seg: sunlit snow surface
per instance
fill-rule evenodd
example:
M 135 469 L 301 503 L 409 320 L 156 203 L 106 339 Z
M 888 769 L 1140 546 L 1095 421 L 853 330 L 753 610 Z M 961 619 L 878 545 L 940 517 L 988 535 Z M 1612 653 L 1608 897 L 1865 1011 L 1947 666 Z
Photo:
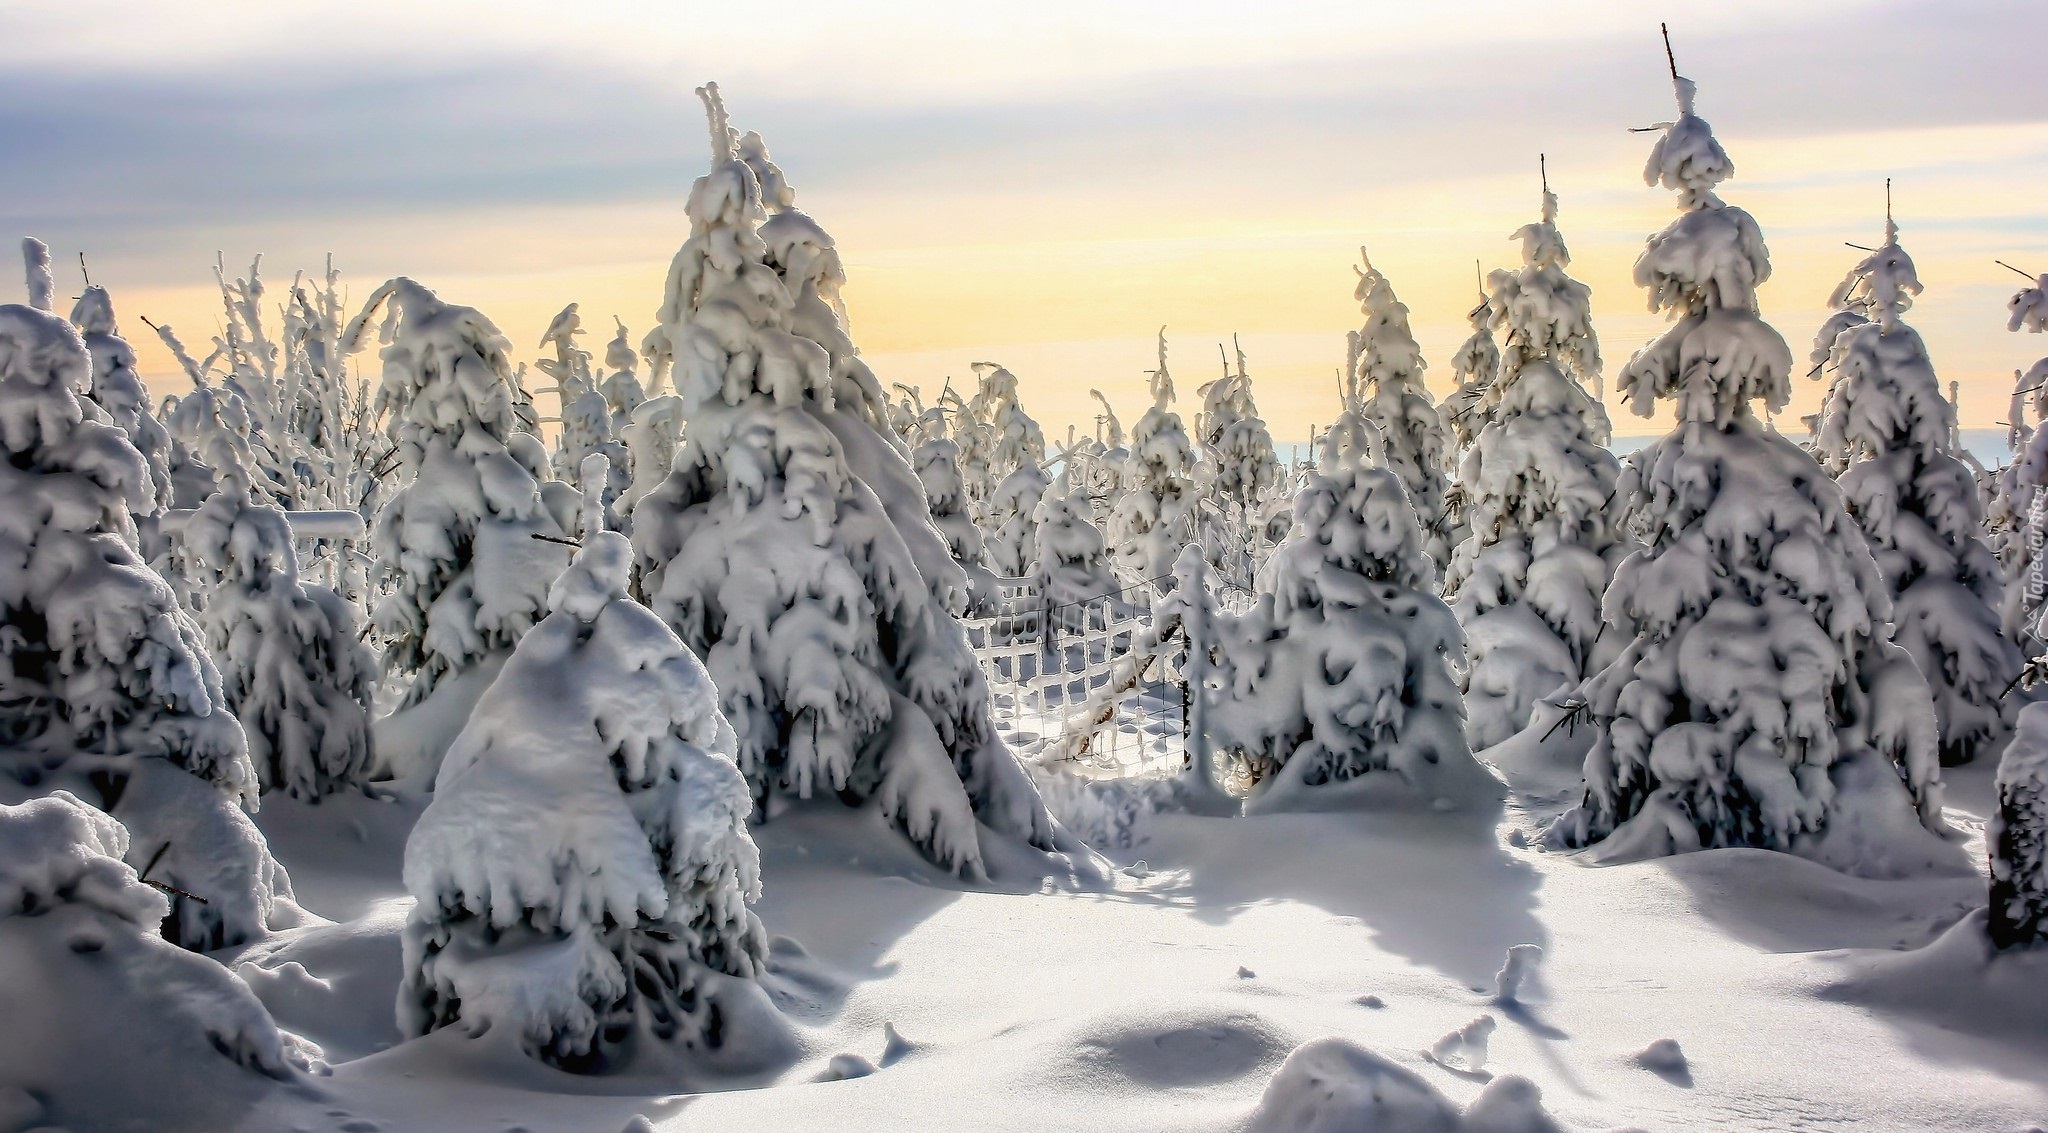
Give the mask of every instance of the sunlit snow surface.
M 1734 1130 L 1812 1129 L 2019 1130 L 2048 1117 L 2048 955 L 1984 963 L 1981 876 L 1859 881 L 1785 854 L 1729 849 L 1604 868 L 1527 847 L 1555 800 L 1541 777 L 1524 779 L 1505 813 L 1351 813 L 1224 819 L 1155 815 L 1107 889 L 1047 885 L 1016 846 L 984 844 L 996 883 L 974 889 L 933 868 L 873 813 L 831 803 L 797 808 L 758 829 L 766 895 L 758 910 L 775 938 L 769 986 L 800 1039 L 800 1060 L 775 1075 L 665 1082 L 570 1077 L 523 1058 L 507 1043 L 444 1032 L 397 1047 L 392 1015 L 404 905 L 397 867 L 412 805 L 362 799 L 266 802 L 260 820 L 309 908 L 343 922 L 287 932 L 242 954 L 238 969 L 285 1027 L 322 1045 L 333 1072 L 283 1086 L 218 1074 L 211 1051 L 153 1046 L 126 1025 L 0 1030 L 0 1067 L 18 1066 L 19 1044 L 87 1042 L 107 1057 L 78 1057 L 59 1077 L 29 1084 L 47 1122 L 84 1097 L 128 1097 L 145 1129 L 545 1131 L 682 1130 L 1232 1130 L 1264 1128 L 1301 1099 L 1300 1077 L 1391 1065 L 1381 1095 L 1415 1077 L 1460 1107 L 1497 1081 L 1490 1103 L 1512 1104 L 1524 1076 L 1563 1129 Z M 1951 770 L 1951 815 L 1979 861 L 1990 768 Z M 1483 1013 L 1497 1020 L 1479 1070 L 1431 1063 L 1424 1052 Z M 76 990 L 89 956 L 0 952 L 0 969 L 50 965 L 49 987 Z M 41 976 L 1 980 L 0 1017 L 45 1019 Z M 1512 1003 L 1496 1001 L 1496 975 L 1514 944 L 1543 947 Z M 1326 1037 L 1345 1040 L 1307 1050 L 1262 1110 L 1261 1097 L 1291 1050 Z M 105 992 L 64 1002 L 73 1020 L 123 1005 Z

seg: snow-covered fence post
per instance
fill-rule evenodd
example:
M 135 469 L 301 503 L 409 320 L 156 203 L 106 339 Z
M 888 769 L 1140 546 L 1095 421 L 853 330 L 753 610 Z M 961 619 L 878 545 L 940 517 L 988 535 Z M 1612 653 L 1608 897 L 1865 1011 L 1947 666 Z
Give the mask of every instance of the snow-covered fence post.
M 1208 736 L 1206 684 L 1211 643 L 1209 616 L 1213 603 L 1207 589 L 1207 563 L 1200 543 L 1190 543 L 1180 553 L 1173 568 L 1177 587 L 1169 599 L 1169 615 L 1176 618 L 1187 649 L 1183 670 L 1184 731 L 1189 759 L 1182 777 L 1182 791 L 1189 810 L 1201 813 L 1236 813 L 1238 806 L 1219 785 Z
M 1993 945 L 2000 949 L 2048 944 L 2048 707 L 2034 704 L 2021 712 L 2015 736 L 2003 754 L 1997 773 L 1998 809 L 1986 833 L 1990 859 L 1988 930 Z

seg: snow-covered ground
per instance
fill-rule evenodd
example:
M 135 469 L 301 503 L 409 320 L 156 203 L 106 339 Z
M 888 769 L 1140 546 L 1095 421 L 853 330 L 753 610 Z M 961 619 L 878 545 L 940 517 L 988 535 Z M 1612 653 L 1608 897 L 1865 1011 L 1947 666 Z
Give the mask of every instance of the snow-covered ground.
M 1347 813 L 1228 819 L 1156 815 L 1106 884 L 1037 875 L 1042 858 L 987 844 L 995 884 L 971 888 L 931 866 L 870 810 L 805 805 L 758 829 L 766 894 L 757 909 L 774 936 L 771 993 L 797 1032 L 801 1055 L 785 1070 L 680 1081 L 578 1077 L 543 1067 L 505 1043 L 445 1030 L 400 1046 L 394 1020 L 406 899 L 398 871 L 413 804 L 341 796 L 312 807 L 278 796 L 258 816 L 304 907 L 328 921 L 285 932 L 230 960 L 284 1026 L 322 1046 L 332 1074 L 275 1084 L 190 1046 L 157 1045 L 143 1020 L 87 1020 L 90 954 L 0 947 L 0 1015 L 42 1025 L 0 1027 L 0 1065 L 50 1067 L 0 1095 L 0 1129 L 304 1130 L 560 1131 L 665 1130 L 1233 1130 L 1245 1127 L 1280 1063 L 1299 1045 L 1335 1036 L 1377 1053 L 1464 1104 L 1495 1074 L 1529 1078 L 1563 1129 L 2019 1131 L 2048 1118 L 2048 955 L 2011 955 L 1987 971 L 1981 941 L 1982 876 L 1860 881 L 1784 853 L 1717 849 L 1639 864 L 1595 866 L 1531 847 L 1546 804 L 1542 791 L 1516 797 L 1503 813 Z M 1951 771 L 1951 817 L 1979 860 L 1990 768 Z M 1481 1066 L 1424 1053 L 1483 1013 L 1496 1021 Z M 1497 1002 L 1495 972 L 1518 943 L 1544 950 L 1513 1004 Z M 81 1052 L 74 1060 L 47 1058 L 51 1044 Z

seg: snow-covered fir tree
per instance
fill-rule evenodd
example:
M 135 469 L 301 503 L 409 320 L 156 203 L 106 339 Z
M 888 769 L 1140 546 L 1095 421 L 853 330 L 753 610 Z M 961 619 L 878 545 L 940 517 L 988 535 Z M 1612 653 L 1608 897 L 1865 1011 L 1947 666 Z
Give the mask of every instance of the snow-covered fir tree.
M 592 453 L 604 453 L 616 482 L 608 490 L 614 495 L 625 488 L 629 461 L 625 448 L 614 437 L 615 408 L 599 389 L 590 353 L 576 344 L 575 337 L 584 334 L 578 303 L 570 303 L 552 320 L 539 345 L 553 349 L 554 357 L 540 359 L 535 365 L 552 380 L 559 399 L 561 428 L 549 461 L 555 478 L 580 489 L 577 478 L 584 459 Z
M 1296 498 L 1294 532 L 1269 563 L 1258 604 L 1237 619 L 1217 618 L 1223 682 L 1208 725 L 1220 748 L 1231 753 L 1240 775 L 1255 782 L 1246 810 L 1310 807 L 1341 789 L 1372 791 L 1398 783 L 1413 802 L 1469 801 L 1491 781 L 1473 758 L 1463 734 L 1463 711 L 1454 669 L 1463 666 L 1463 641 L 1454 615 L 1434 593 L 1434 568 L 1423 548 L 1424 532 L 1397 473 L 1381 463 L 1383 441 L 1353 399 L 1329 432 L 1321 459 Z
M 152 506 L 153 487 L 146 463 L 122 430 L 88 397 L 94 362 L 77 329 L 59 316 L 26 306 L 0 305 L 0 497 L 0 545 L 15 568 L 0 574 L 0 789 L 16 799 L 68 790 L 121 818 L 132 835 L 131 854 L 155 861 L 154 878 L 178 890 L 163 929 L 172 942 L 196 949 L 216 948 L 261 936 L 291 888 L 241 807 L 255 804 L 258 780 L 243 737 L 194 622 L 176 603 L 169 585 L 141 561 L 132 516 Z
M 1010 472 L 983 502 L 981 525 L 985 534 L 985 543 L 991 565 L 998 574 L 1013 578 L 1025 576 L 1038 556 L 1037 531 L 1040 505 L 1050 489 L 1050 482 L 1042 466 L 1027 463 Z
M 217 578 L 197 619 L 221 673 L 224 695 L 243 726 L 261 788 L 312 801 L 366 781 L 371 767 L 371 703 L 375 661 L 359 640 L 355 611 L 336 591 L 302 581 L 286 513 L 251 498 L 243 475 L 223 470 L 222 485 L 185 524 L 181 541 Z
M 1167 345 L 1163 327 L 1158 338 L 1157 368 L 1149 374 L 1153 403 L 1131 430 L 1124 490 L 1111 508 L 1106 535 L 1114 565 L 1124 585 L 1170 589 L 1173 565 L 1181 549 L 1193 540 L 1198 487 L 1196 480 L 1196 452 L 1178 414 L 1171 408 L 1175 391 L 1167 363 Z
M 2024 372 L 2016 373 L 2013 403 L 2008 415 L 2015 458 L 2001 476 L 1999 513 L 2005 529 L 2000 549 L 2007 586 L 2002 623 L 2005 632 L 2028 658 L 2048 653 L 2048 564 L 2041 561 L 2040 551 L 2048 531 L 2048 441 L 2048 428 L 2030 428 L 2026 423 L 2029 397 L 2034 421 L 2048 420 L 2048 357 L 2042 357 Z M 2010 303 L 2009 331 L 2048 332 L 2048 275 L 2043 275 L 2032 286 L 2017 292 Z
M 1630 459 L 1616 495 L 1651 534 L 1647 545 L 1618 566 L 1603 611 L 1627 645 L 1583 687 L 1595 737 L 1584 764 L 1585 800 L 1550 827 L 1551 841 L 1570 847 L 1606 842 L 1608 854 L 1651 856 L 1711 846 L 1748 846 L 1806 852 L 1842 867 L 1882 873 L 1927 848 L 1904 832 L 1942 824 L 1936 720 L 1927 687 L 1908 653 L 1888 640 L 1889 594 L 1838 485 L 1797 445 L 1756 418 L 1752 401 L 1782 408 L 1789 394 L 1790 350 L 1758 314 L 1755 288 L 1770 275 L 1768 252 L 1754 218 L 1720 200 L 1714 188 L 1733 174 L 1732 162 L 1694 108 L 1695 86 L 1673 73 L 1679 113 L 1653 147 L 1645 178 L 1676 192 L 1681 216 L 1647 242 L 1634 274 L 1675 325 L 1628 361 L 1619 384 L 1635 410 L 1646 417 L 1667 404 L 1678 418 L 1674 431 Z
M 582 548 L 549 592 L 550 614 L 523 636 L 442 763 L 432 801 L 407 840 L 403 878 L 417 902 L 404 930 L 404 977 L 398 997 L 399 1022 L 410 1035 L 455 1025 L 476 1036 L 498 1027 L 516 1035 L 526 1053 L 575 1072 L 621 1069 L 649 1042 L 695 1051 L 761 1041 L 747 1030 L 772 1017 L 748 982 L 763 973 L 767 937 L 749 905 L 759 895 L 759 854 L 744 825 L 752 802 L 734 760 L 735 738 L 706 669 L 661 619 L 626 595 L 633 552 L 624 535 L 601 529 L 604 507 L 590 486 Z M 601 454 L 586 467 L 602 481 Z
M 143 457 L 152 483 L 148 510 L 136 513 L 137 521 L 147 520 L 171 505 L 172 491 L 170 473 L 171 437 L 154 413 L 148 389 L 137 371 L 134 349 L 121 335 L 110 296 L 104 287 L 87 285 L 74 306 L 70 317 L 92 355 L 94 377 L 86 394 L 122 430 Z
M 968 611 L 980 613 L 992 610 L 1000 598 L 981 530 L 969 514 L 967 494 L 960 470 L 960 449 L 955 442 L 934 428 L 918 434 L 925 437 L 912 449 L 911 460 L 935 525 L 946 542 L 952 558 L 968 579 Z
M 1943 763 L 1963 763 L 1981 754 L 1996 755 L 2009 736 L 2017 703 L 2006 698 L 2023 660 L 2001 631 L 2002 585 L 1996 560 L 1981 538 L 1983 518 L 1974 475 L 1955 454 L 1954 409 L 1942 393 L 1924 343 L 1902 317 L 1922 289 L 1912 260 L 1899 244 L 1897 226 L 1887 219 L 1886 241 L 1851 270 L 1830 299 L 1839 312 L 1820 332 L 1834 378 L 1822 410 L 1814 451 L 1838 480 L 1890 590 L 1894 639 L 1914 657 L 1935 698 Z
M 1476 748 L 1494 745 L 1524 728 L 1536 700 L 1576 683 L 1600 666 L 1594 643 L 1602 639 L 1601 599 L 1615 566 L 1629 549 L 1615 525 L 1616 459 L 1606 446 L 1612 431 L 1605 411 L 1584 386 L 1599 374 L 1600 355 L 1590 322 L 1590 289 L 1566 275 L 1570 257 L 1555 221 L 1557 200 L 1545 183 L 1540 219 L 1515 232 L 1524 252 L 1521 268 L 1494 272 L 1487 309 L 1508 343 L 1472 415 L 1483 422 L 1459 473 L 1471 536 L 1457 548 L 1446 575 L 1446 587 L 1470 645 L 1471 665 L 1465 677 L 1468 734 Z
M 1494 334 L 1496 315 L 1490 295 L 1482 287 L 1477 304 L 1466 314 L 1472 332 L 1456 351 L 1451 360 L 1454 388 L 1438 408 L 1450 433 L 1454 454 L 1462 454 L 1472 446 L 1481 430 L 1490 419 L 1492 385 L 1500 367 L 1501 351 Z
M 605 362 L 608 372 L 597 387 L 611 412 L 611 434 L 616 437 L 622 437 L 637 408 L 647 400 L 647 395 L 638 377 L 639 356 L 631 343 L 627 326 L 615 317 L 616 333 L 607 345 Z
M 920 485 L 887 424 L 883 390 L 854 350 L 835 308 L 837 263 L 827 236 L 785 199 L 771 217 L 755 165 L 742 158 L 714 86 L 700 90 L 711 116 L 712 169 L 692 186 L 687 206 L 692 232 L 673 262 L 651 354 L 671 356 L 690 427 L 670 478 L 635 506 L 633 539 L 649 604 L 707 664 L 738 739 L 737 761 L 765 817 L 791 799 L 827 793 L 874 804 L 935 862 L 965 874 L 983 873 L 976 823 L 1041 847 L 1053 846 L 1054 825 L 1017 759 L 994 734 L 984 681 L 950 609 L 964 606 L 968 584 L 932 523 Z
M 413 678 L 404 703 L 421 703 L 444 681 L 506 653 L 545 611 L 547 590 L 565 558 L 561 528 L 543 504 L 536 473 L 517 459 L 510 444 L 520 426 L 506 338 L 475 309 L 449 304 L 416 282 L 400 276 L 379 286 L 345 332 L 344 350 L 359 351 L 381 310 L 382 373 L 377 398 L 403 486 L 388 494 L 370 536 L 379 561 L 395 582 L 375 611 L 375 623 L 386 639 L 385 670 Z
M 1242 515 L 1256 515 L 1262 502 L 1281 486 L 1281 470 L 1270 432 L 1257 411 L 1242 349 L 1236 350 L 1236 369 L 1201 387 L 1203 407 L 1197 418 L 1197 432 L 1213 469 L 1206 484 L 1218 502 Z
M 1064 473 L 1043 493 L 1035 515 L 1035 543 L 1030 572 L 1049 611 L 1065 628 L 1078 629 L 1085 627 L 1089 602 L 1118 595 L 1118 585 L 1107 554 L 1104 537 L 1093 521 L 1091 505 L 1085 494 L 1072 488 L 1070 478 Z
M 636 503 L 666 479 L 681 448 L 684 424 L 682 399 L 673 394 L 661 394 L 644 400 L 634 408 L 630 421 L 621 432 L 631 468 L 631 482 L 615 506 L 620 514 L 629 516 Z
M 977 390 L 966 403 L 956 438 L 962 449 L 962 468 L 976 513 L 986 529 L 996 526 L 989 516 L 990 501 L 1002 492 L 1010 475 L 1026 468 L 1042 466 L 1046 460 L 1046 446 L 1040 425 L 1022 408 L 1016 376 L 1004 367 L 991 361 L 972 364 L 978 380 Z
M 1355 268 L 1359 278 L 1354 294 L 1364 314 L 1363 326 L 1350 334 L 1346 381 L 1358 387 L 1359 414 L 1385 438 L 1384 463 L 1400 477 L 1409 498 L 1425 528 L 1425 547 L 1439 575 L 1451 552 L 1443 526 L 1448 430 L 1423 381 L 1425 363 L 1409 325 L 1409 311 L 1361 248 L 1362 268 Z
M 1997 948 L 2048 946 L 2048 704 L 2029 704 L 2018 713 L 2017 730 L 2001 757 L 1996 774 L 1997 808 L 1985 831 L 1990 860 L 1989 935 Z

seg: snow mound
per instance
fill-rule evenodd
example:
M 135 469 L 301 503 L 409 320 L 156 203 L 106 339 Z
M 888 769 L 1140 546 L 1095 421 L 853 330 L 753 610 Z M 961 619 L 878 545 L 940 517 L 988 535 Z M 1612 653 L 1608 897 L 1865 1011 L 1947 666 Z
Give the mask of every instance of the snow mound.
M 245 983 L 214 961 L 185 951 L 158 936 L 158 923 L 169 913 L 169 902 L 121 860 L 128 848 L 127 832 L 112 818 L 62 791 L 15 806 L 0 805 L 0 1019 L 0 1107 L 78 1129 L 129 1128 L 159 1100 L 147 1083 L 170 1081 L 200 1097 L 198 1110 L 252 1094 L 251 1085 L 317 1068 L 318 1050 L 280 1031 Z M 166 1078 L 135 1076 L 133 1066 L 146 1064 Z
M 1526 1079 L 1510 1075 L 1492 1080 L 1463 1112 L 1421 1076 L 1370 1051 L 1342 1039 L 1326 1038 L 1306 1044 L 1293 1051 L 1273 1078 L 1245 1126 L 1247 1133 L 1561 1133 L 1561 1128 L 1541 1106 L 1539 1089 Z

